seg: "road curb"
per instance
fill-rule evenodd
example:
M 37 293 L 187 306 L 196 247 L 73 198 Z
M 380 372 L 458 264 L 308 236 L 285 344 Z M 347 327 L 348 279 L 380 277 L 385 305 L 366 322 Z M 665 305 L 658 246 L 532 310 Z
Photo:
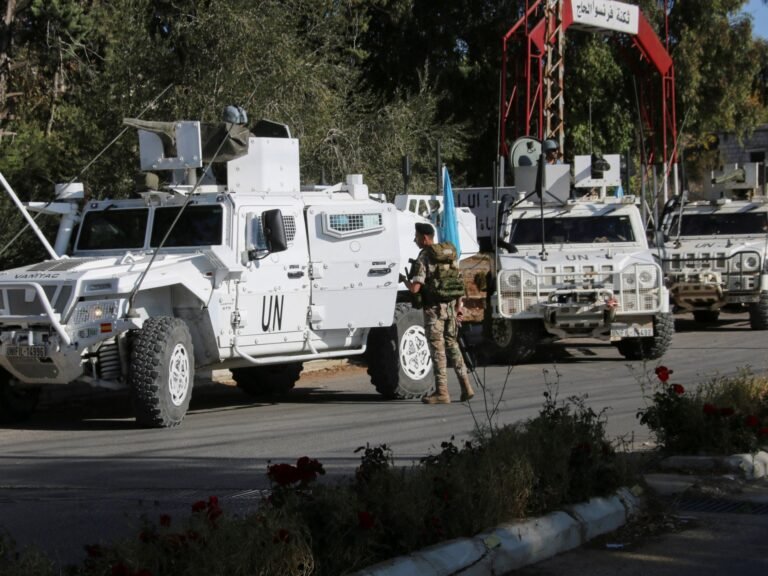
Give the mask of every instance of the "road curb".
M 498 526 L 492 530 L 470 538 L 460 538 L 442 543 L 380 563 L 357 572 L 352 576 L 409 576 L 415 574 L 422 576 L 446 576 L 460 572 L 464 575 L 478 575 L 497 574 L 521 568 L 578 547 L 598 536 L 616 530 L 641 508 L 642 502 L 630 489 L 622 488 L 611 497 L 593 498 L 586 502 L 566 507 L 565 511 L 557 511 L 541 517 Z

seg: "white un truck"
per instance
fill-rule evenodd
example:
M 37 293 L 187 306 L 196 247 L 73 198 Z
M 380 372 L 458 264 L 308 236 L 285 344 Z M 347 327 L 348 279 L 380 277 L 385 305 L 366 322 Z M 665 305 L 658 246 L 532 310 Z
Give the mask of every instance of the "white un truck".
M 606 196 L 606 188 L 620 183 L 618 154 L 603 157 L 576 156 L 573 174 L 567 164 L 539 165 L 540 145 L 536 139 L 523 138 L 512 147 L 512 163 L 515 173 L 515 192 L 502 197 L 499 208 L 499 236 L 493 283 L 486 313 L 485 331 L 498 356 L 517 363 L 529 358 L 540 343 L 572 338 L 590 338 L 611 342 L 628 359 L 655 359 L 661 357 L 670 346 L 674 327 L 661 269 L 649 248 L 636 198 L 632 196 Z
M 759 171 L 763 166 L 757 163 L 747 163 L 742 166 L 732 164 L 712 173 L 705 190 L 706 199 L 688 202 L 687 198 L 674 197 L 668 202 L 663 213 L 661 230 L 662 262 L 672 301 L 678 312 L 692 312 L 695 321 L 704 323 L 716 321 L 722 309 L 728 307 L 738 310 L 748 309 L 751 328 L 757 330 L 768 330 L 768 199 L 760 187 Z
M 196 370 L 228 367 L 241 390 L 258 395 L 281 393 L 295 386 L 305 361 L 366 354 L 372 383 L 385 397 L 420 397 L 432 389 L 431 364 L 420 312 L 409 308 L 397 279 L 417 250 L 412 240 L 416 215 L 371 198 L 360 175 L 348 176 L 342 185 L 301 190 L 298 142 L 283 125 L 261 120 L 250 129 L 237 124 L 185 121 L 164 123 L 126 120 L 138 130 L 142 171 L 149 177 L 135 198 L 84 200 L 82 184 L 59 185 L 56 202 L 23 205 L 2 175 L 0 181 L 48 249 L 49 260 L 0 273 L 0 419 L 8 420 L 28 415 L 35 407 L 39 387 L 84 382 L 98 387 L 131 389 L 137 423 L 154 428 L 180 424 L 189 406 Z M 52 247 L 29 216 L 27 208 L 61 216 L 56 242 Z

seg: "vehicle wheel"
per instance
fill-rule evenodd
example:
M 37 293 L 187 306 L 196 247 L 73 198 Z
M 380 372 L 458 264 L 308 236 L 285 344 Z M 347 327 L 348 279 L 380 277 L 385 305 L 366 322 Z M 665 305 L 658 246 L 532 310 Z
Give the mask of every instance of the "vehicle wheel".
M 629 360 L 652 360 L 660 358 L 665 354 L 671 344 L 672 338 L 674 331 L 674 317 L 668 313 L 664 313 L 656 316 L 653 321 L 654 336 L 650 337 L 624 339 L 616 343 L 617 348 L 622 355 Z
M 136 422 L 145 427 L 172 427 L 181 423 L 188 409 L 193 388 L 195 367 L 192 340 L 186 324 L 180 319 L 169 317 L 148 318 L 141 329 L 133 337 L 130 361 L 129 382 L 133 394 Z
M 517 364 L 529 360 L 536 352 L 538 343 L 542 340 L 544 333 L 543 326 L 539 320 L 512 320 L 501 318 L 493 318 L 487 327 L 487 332 L 492 348 L 492 353 L 496 361 L 511 364 Z
M 719 310 L 694 310 L 693 313 L 694 320 L 698 323 L 703 323 L 703 324 L 716 322 L 719 318 L 720 312 Z
M 40 388 L 31 386 L 16 386 L 11 383 L 11 375 L 5 370 L 0 367 L 0 424 L 9 424 L 22 421 L 30 417 L 36 408 L 39 400 Z
M 299 379 L 303 366 L 303 362 L 294 363 L 244 367 L 232 369 L 232 376 L 239 388 L 246 393 L 255 397 L 278 396 L 288 393 Z
M 434 382 L 431 357 L 423 323 L 423 313 L 419 310 L 413 309 L 409 304 L 401 303 L 396 306 L 393 326 L 371 329 L 367 340 L 366 359 L 368 366 L 368 373 L 376 390 L 386 398 L 419 398 L 434 391 Z
M 753 330 L 764 330 L 768 329 L 768 293 L 763 292 L 760 295 L 759 301 L 750 305 L 749 310 L 750 325 Z

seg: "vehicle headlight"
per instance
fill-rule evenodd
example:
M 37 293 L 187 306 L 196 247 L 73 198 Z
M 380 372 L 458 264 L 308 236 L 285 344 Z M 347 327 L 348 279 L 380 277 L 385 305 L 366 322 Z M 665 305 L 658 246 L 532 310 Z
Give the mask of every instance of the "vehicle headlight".
M 502 276 L 502 288 L 510 290 L 520 290 L 521 280 L 520 275 L 516 273 L 510 273 Z
M 757 255 L 749 255 L 742 258 L 741 261 L 741 267 L 743 271 L 753 272 L 758 270 L 760 262 Z
M 639 274 L 639 280 L 641 284 L 645 285 L 649 285 L 655 281 L 655 273 L 649 270 L 642 270 Z
M 77 325 L 81 325 L 100 322 L 112 322 L 118 318 L 119 310 L 119 300 L 108 300 L 106 301 L 91 301 L 78 303 L 76 306 L 72 316 L 72 324 Z

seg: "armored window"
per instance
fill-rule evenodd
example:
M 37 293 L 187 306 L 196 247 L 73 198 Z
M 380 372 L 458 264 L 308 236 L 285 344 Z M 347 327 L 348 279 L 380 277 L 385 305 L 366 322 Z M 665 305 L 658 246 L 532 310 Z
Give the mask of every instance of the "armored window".
M 750 234 L 764 234 L 768 229 L 768 213 L 750 212 L 732 213 L 688 214 L 683 213 L 682 222 L 681 236 L 704 236 Z M 670 227 L 670 235 L 678 236 L 679 215 L 676 215 Z
M 544 242 L 548 242 L 568 244 L 582 244 L 606 242 L 634 242 L 635 238 L 631 223 L 631 219 L 627 216 L 613 216 L 591 217 L 546 218 L 542 226 L 542 221 L 536 218 L 522 219 L 513 222 L 511 243 L 515 245 L 538 244 L 542 243 L 542 227 L 544 233 Z
M 247 243 L 252 249 L 263 250 L 267 250 L 267 247 L 260 215 L 250 215 L 250 227 L 249 236 Z M 296 221 L 294 216 L 283 214 L 283 222 L 284 228 L 289 245 L 293 243 L 296 233 Z
M 105 210 L 89 211 L 84 216 L 77 242 L 76 250 L 83 251 L 89 250 L 132 249 L 140 249 L 144 247 L 148 215 L 148 210 L 144 208 L 138 209 L 112 209 L 109 205 Z
M 323 231 L 327 234 L 339 238 L 364 235 L 383 229 L 383 218 L 381 213 L 323 213 Z
M 216 204 L 212 205 L 190 205 L 183 210 L 166 241 L 163 247 L 185 247 L 221 245 L 223 241 L 223 209 L 221 205 Z M 152 227 L 151 246 L 157 247 L 163 239 L 179 213 L 181 207 L 162 207 L 155 210 L 154 219 Z

